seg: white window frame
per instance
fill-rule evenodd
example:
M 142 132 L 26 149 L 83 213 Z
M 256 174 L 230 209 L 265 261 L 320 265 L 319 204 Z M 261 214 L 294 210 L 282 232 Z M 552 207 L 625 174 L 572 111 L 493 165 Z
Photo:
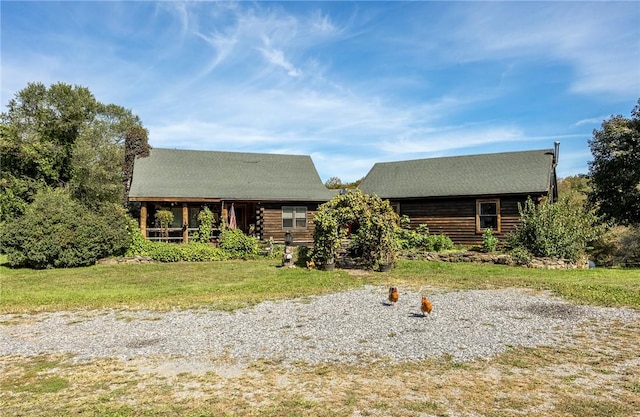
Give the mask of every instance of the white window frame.
M 282 230 L 306 230 L 308 226 L 307 214 L 308 210 L 306 206 L 282 206 Z M 284 224 L 287 220 L 292 222 L 290 226 Z
M 495 233 L 500 233 L 501 231 L 500 199 L 496 198 L 497 199 L 482 199 L 476 200 L 476 233 L 484 233 L 487 228 L 491 229 Z M 486 218 L 489 217 L 494 217 L 497 219 L 495 221 L 496 227 L 482 227 L 483 223 L 482 218 Z M 482 213 L 482 206 L 485 204 L 495 204 L 495 214 L 490 214 Z

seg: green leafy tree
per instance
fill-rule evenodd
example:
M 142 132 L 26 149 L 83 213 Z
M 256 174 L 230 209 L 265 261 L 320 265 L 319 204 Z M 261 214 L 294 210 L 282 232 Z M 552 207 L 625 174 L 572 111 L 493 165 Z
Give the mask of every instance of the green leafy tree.
M 343 188 L 342 180 L 338 177 L 330 177 L 324 184 L 326 188 L 333 189 L 339 189 Z
M 95 209 L 103 202 L 117 202 L 121 204 L 125 197 L 124 151 L 127 134 L 135 138 L 135 149 L 145 149 L 146 132 L 141 126 L 139 118 L 120 106 L 99 103 L 87 88 L 60 83 L 53 84 L 48 88 L 40 83 L 30 83 L 9 101 L 6 112 L 1 114 L 0 145 L 0 192 L 0 221 L 19 216 L 25 211 L 26 205 L 32 202 L 36 193 L 46 187 L 68 187 L 73 197 Z M 145 155 L 143 151 L 133 151 L 137 155 Z
M 560 198 L 566 197 L 576 204 L 584 206 L 586 204 L 588 195 L 591 190 L 590 180 L 588 176 L 584 174 L 579 174 L 575 176 L 571 176 L 558 180 L 558 193 Z
M 629 119 L 620 115 L 611 117 L 602 123 L 601 129 L 593 131 L 593 137 L 589 143 L 594 160 L 589 164 L 589 171 L 592 189 L 589 194 L 589 202 L 597 208 L 598 213 L 606 219 L 622 225 L 640 225 L 640 98 Z
M 339 177 L 331 177 L 324 184 L 326 188 L 333 189 L 353 189 L 357 188 L 362 181 L 362 179 L 357 180 L 353 182 L 347 183 L 343 183 Z

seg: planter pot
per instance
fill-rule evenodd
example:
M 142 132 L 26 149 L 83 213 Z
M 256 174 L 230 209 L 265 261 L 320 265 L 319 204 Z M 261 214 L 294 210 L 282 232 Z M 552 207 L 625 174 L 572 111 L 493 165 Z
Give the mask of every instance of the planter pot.
M 378 269 L 379 272 L 389 272 L 391 269 L 392 265 L 390 264 L 379 264 Z
M 335 268 L 335 263 L 328 263 L 323 265 L 323 270 L 328 271 L 333 271 Z

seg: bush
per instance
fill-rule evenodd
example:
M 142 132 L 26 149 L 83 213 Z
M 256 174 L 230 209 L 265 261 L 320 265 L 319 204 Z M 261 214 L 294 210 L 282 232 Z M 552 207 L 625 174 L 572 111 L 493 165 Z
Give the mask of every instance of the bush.
M 131 238 L 127 230 L 128 218 L 122 208 L 109 203 L 95 213 L 71 198 L 68 192 L 62 189 L 40 191 L 36 196 L 33 203 L 28 206 L 23 216 L 4 224 L 0 236 L 0 246 L 6 255 L 9 265 L 17 267 L 45 268 L 56 267 L 74 267 L 92 265 L 100 258 L 122 254 L 130 246 Z
M 414 229 L 407 228 L 406 221 L 402 221 L 403 227 L 397 229 L 396 238 L 397 244 L 400 249 L 405 250 L 440 251 L 453 249 L 454 245 L 453 241 L 447 236 L 443 234 L 435 235 L 430 235 L 427 225 L 422 224 Z
M 496 249 L 499 242 L 498 238 L 494 236 L 491 230 L 492 229 L 487 228 L 483 234 L 482 237 L 482 245 L 483 249 L 487 252 L 492 252 Z
M 131 249 L 127 252 L 127 256 L 147 256 L 156 261 L 161 262 L 177 262 L 181 261 L 190 262 L 208 262 L 225 260 L 229 258 L 228 254 L 223 250 L 204 243 L 194 242 L 183 244 L 160 242 L 145 241 L 142 245 L 137 246 L 135 251 Z
M 519 206 L 521 223 L 514 232 L 508 236 L 509 247 L 523 247 L 535 256 L 544 257 L 566 258 L 574 261 L 586 253 L 588 245 L 603 233 L 604 226 L 598 224 L 598 220 L 594 214 L 580 206 L 573 204 L 567 199 L 563 199 L 553 204 L 546 200 L 542 201 L 537 207 L 529 197 L 523 208 Z
M 518 265 L 523 266 L 530 264 L 532 260 L 531 254 L 525 249 L 521 247 L 518 247 L 513 249 L 510 253 L 510 255 L 514 263 Z
M 454 248 L 454 244 L 452 240 L 447 236 L 443 234 L 437 235 L 429 235 L 428 240 L 430 249 L 428 250 L 439 252 L 439 251 L 450 250 Z
M 296 265 L 301 267 L 305 267 L 307 266 L 307 262 L 311 261 L 312 257 L 311 256 L 311 251 L 308 247 L 303 245 L 296 248 Z
M 247 259 L 259 254 L 259 242 L 257 238 L 245 235 L 240 229 L 226 229 L 221 232 L 220 239 L 221 241 L 220 246 L 231 258 L 242 259 Z
M 397 229 L 396 234 L 396 241 L 399 249 L 405 250 L 412 249 L 419 249 L 430 250 L 431 243 L 429 240 L 429 230 L 427 226 L 423 224 L 414 229 L 409 228 L 408 221 L 404 218 L 407 216 L 403 216 L 403 220 L 400 222 L 402 227 Z

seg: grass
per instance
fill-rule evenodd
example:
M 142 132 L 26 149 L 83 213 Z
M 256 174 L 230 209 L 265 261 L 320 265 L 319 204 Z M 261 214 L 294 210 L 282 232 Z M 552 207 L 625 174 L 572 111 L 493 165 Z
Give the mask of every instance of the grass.
M 0 266 L 0 312 L 5 313 L 108 308 L 166 310 L 174 308 L 194 308 L 203 307 L 229 310 L 254 304 L 264 300 L 298 297 L 339 291 L 361 285 L 372 280 L 369 276 L 353 277 L 344 271 L 337 271 L 331 273 L 301 268 L 278 268 L 274 260 L 255 261 L 230 261 L 203 263 L 147 264 L 137 265 L 100 265 L 84 268 L 40 270 L 12 269 Z
M 276 360 L 239 363 L 228 357 L 210 357 L 213 371 L 198 373 L 159 371 L 171 358 L 143 358 L 127 361 L 106 358 L 81 363 L 72 357 L 48 355 L 34 357 L 0 356 L 0 406 L 6 415 L 58 416 L 63 415 L 100 416 L 322 416 L 444 416 L 473 415 L 490 417 L 531 415 L 592 417 L 637 415 L 640 405 L 640 363 L 637 358 L 637 347 L 640 343 L 640 321 L 629 323 L 610 323 L 596 331 L 585 328 L 569 345 L 531 348 L 514 347 L 492 359 L 460 363 L 446 357 L 404 363 L 376 362 L 364 365 L 283 363 Z M 7 313 L 112 308 L 126 311 L 132 309 L 212 308 L 229 310 L 267 300 L 307 296 L 350 289 L 364 285 L 398 285 L 431 291 L 517 287 L 547 290 L 579 303 L 640 309 L 640 274 L 638 270 L 606 269 L 552 271 L 499 266 L 402 261 L 391 273 L 353 273 L 281 268 L 272 260 L 201 263 L 96 266 L 76 269 L 38 271 L 0 267 L 0 312 Z M 0 325 L 0 329 L 31 318 L 25 314 Z M 401 337 L 390 329 L 388 337 Z
M 375 273 L 353 274 L 343 270 L 329 272 L 296 268 L 279 268 L 275 260 L 231 261 L 205 263 L 142 264 L 134 265 L 100 265 L 83 268 L 42 270 L 14 269 L 0 266 L 0 313 L 14 313 L 105 308 L 166 310 L 174 308 L 209 308 L 230 310 L 269 300 L 297 297 L 340 291 L 368 284 L 385 285 L 390 283 L 418 288 L 430 287 L 448 290 L 517 287 L 548 290 L 573 301 L 589 304 L 640 309 L 640 274 L 638 270 L 612 269 L 569 270 L 544 270 L 488 265 L 433 263 L 422 261 L 401 261 L 397 268 L 388 273 Z

